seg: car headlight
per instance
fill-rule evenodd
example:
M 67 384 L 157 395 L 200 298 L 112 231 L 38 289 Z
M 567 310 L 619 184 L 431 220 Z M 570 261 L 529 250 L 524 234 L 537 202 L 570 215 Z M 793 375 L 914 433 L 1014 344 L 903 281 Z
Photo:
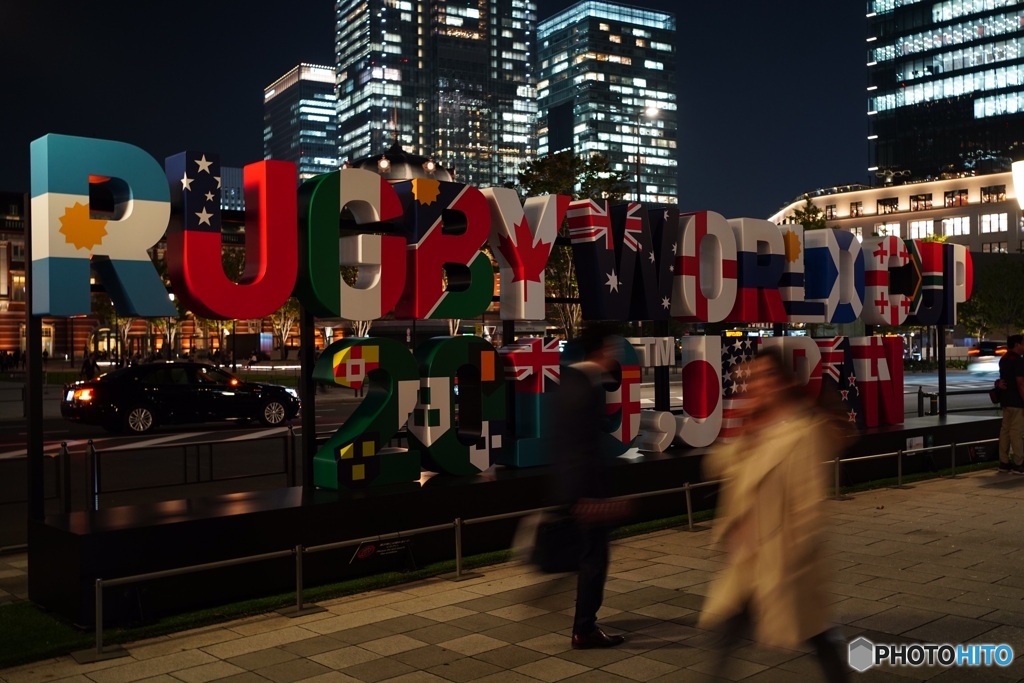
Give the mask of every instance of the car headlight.
M 299 395 L 296 389 L 290 387 L 286 387 L 285 389 L 288 394 L 295 398 L 299 398 Z

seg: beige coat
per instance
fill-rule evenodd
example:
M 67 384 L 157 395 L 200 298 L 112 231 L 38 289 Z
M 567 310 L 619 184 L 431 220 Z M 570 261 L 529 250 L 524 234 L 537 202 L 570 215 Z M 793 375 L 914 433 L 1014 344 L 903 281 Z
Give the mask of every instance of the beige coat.
M 718 448 L 708 455 L 704 465 L 706 478 L 729 478 L 721 489 L 716 534 L 729 550 L 728 566 L 711 585 L 700 620 L 702 627 L 713 627 L 741 611 L 745 603 L 750 606 L 755 638 L 766 645 L 792 648 L 829 628 L 825 582 L 828 576 L 822 559 L 822 506 L 826 488 L 827 469 L 819 463 L 833 458 L 842 438 L 818 415 L 794 411 L 789 418 Z

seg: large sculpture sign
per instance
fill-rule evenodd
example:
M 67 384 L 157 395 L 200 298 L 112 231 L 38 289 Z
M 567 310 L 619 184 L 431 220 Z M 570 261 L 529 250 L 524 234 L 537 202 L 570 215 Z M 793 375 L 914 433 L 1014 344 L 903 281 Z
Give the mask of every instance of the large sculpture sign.
M 246 221 L 246 273 L 237 283 L 226 276 L 221 265 L 219 157 L 208 151 L 185 151 L 161 164 L 136 146 L 110 141 L 48 134 L 32 143 L 32 195 L 33 315 L 89 314 L 89 271 L 98 274 L 120 314 L 144 317 L 176 315 L 147 251 L 165 239 L 168 276 L 174 291 L 194 313 L 215 319 L 268 317 L 294 294 L 316 315 L 367 321 L 391 314 L 400 319 L 472 318 L 490 306 L 495 277 L 483 247 L 488 244 L 499 265 L 501 319 L 543 320 L 545 269 L 562 222 L 567 222 L 584 319 L 786 323 L 953 324 L 957 305 L 971 297 L 971 254 L 962 246 L 878 237 L 858 241 L 851 233 L 829 229 L 811 231 L 752 218 L 729 220 L 714 212 L 687 212 L 548 195 L 521 201 L 515 191 L 419 178 L 391 185 L 367 170 L 347 169 L 309 179 L 297 190 L 294 164 L 266 160 L 245 167 Z M 386 339 L 343 339 L 326 348 L 313 371 L 317 380 L 370 388 L 359 410 L 315 456 L 316 485 L 342 489 L 417 478 L 420 466 L 457 474 L 477 473 L 494 463 L 528 467 L 546 461 L 540 444 L 555 426 L 546 420 L 563 359 L 554 340 L 521 340 L 498 350 L 480 338 L 437 338 L 413 352 Z M 674 439 L 698 447 L 731 435 L 744 388 L 735 366 L 756 352 L 755 341 L 688 336 L 681 349 L 683 414 L 674 416 L 642 411 L 639 389 L 642 368 L 677 364 L 672 340 L 646 337 L 621 346 L 619 384 L 607 394 L 612 425 L 606 451 L 615 455 L 638 443 L 661 450 Z M 902 422 L 902 354 L 898 340 L 876 337 L 821 340 L 788 336 L 764 341 L 781 346 L 814 396 L 828 380 L 839 385 L 851 419 L 866 426 Z M 389 448 L 390 439 L 407 423 L 408 449 Z M 354 285 L 341 278 L 342 265 L 358 269 Z M 108 206 L 102 213 L 92 210 L 90 198 L 103 195 Z M 338 225 L 343 211 L 355 221 L 343 234 Z

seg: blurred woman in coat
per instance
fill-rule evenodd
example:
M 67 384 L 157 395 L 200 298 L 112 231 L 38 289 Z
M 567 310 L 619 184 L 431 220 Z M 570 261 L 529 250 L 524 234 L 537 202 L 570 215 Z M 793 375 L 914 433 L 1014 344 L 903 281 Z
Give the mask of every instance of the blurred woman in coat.
M 740 437 L 708 454 L 705 461 L 705 479 L 726 479 L 721 488 L 716 535 L 729 554 L 727 567 L 711 585 L 700 620 L 702 626 L 721 630 L 725 641 L 719 652 L 718 676 L 740 637 L 751 629 L 754 640 L 770 646 L 793 648 L 807 641 L 813 645 L 829 681 L 845 681 L 849 677 L 835 638 L 831 638 L 826 587 L 827 570 L 823 561 L 823 504 L 826 488 L 826 472 L 821 463 L 833 458 L 843 439 L 840 418 L 806 399 L 779 352 L 770 347 L 737 371 L 737 380 L 747 384 L 744 424 Z

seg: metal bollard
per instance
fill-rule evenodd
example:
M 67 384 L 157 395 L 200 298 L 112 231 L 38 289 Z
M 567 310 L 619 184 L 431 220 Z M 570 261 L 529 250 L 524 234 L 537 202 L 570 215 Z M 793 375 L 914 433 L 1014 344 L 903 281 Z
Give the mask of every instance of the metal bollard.
M 692 500 L 690 483 L 686 482 L 684 485 L 684 492 L 686 505 L 688 525 L 688 531 L 694 531 L 693 521 Z
M 87 444 L 87 465 L 89 472 L 90 492 L 91 500 L 90 504 L 92 510 L 99 510 L 99 498 L 101 486 L 100 473 L 99 455 L 95 448 L 93 441 L 90 439 Z
M 924 412 L 924 395 L 923 388 L 919 385 L 917 393 L 918 417 L 923 417 L 925 413 Z
M 300 612 L 304 609 L 303 600 L 304 585 L 303 576 L 303 545 L 297 544 L 294 551 L 296 560 L 295 564 L 296 584 L 296 611 Z
M 834 461 L 834 497 L 837 501 L 840 497 L 840 459 L 839 455 L 836 455 Z
M 956 453 L 957 445 L 954 441 L 950 444 L 951 456 L 951 477 L 956 477 Z
M 103 579 L 96 579 L 95 584 L 95 636 L 95 651 L 98 656 L 103 654 Z
M 454 578 L 456 580 L 460 580 L 462 577 L 462 522 L 461 518 L 455 518 L 454 522 L 455 544 L 455 564 L 456 568 Z
M 938 396 L 933 394 L 929 396 L 930 402 L 930 409 L 929 415 L 938 415 Z

